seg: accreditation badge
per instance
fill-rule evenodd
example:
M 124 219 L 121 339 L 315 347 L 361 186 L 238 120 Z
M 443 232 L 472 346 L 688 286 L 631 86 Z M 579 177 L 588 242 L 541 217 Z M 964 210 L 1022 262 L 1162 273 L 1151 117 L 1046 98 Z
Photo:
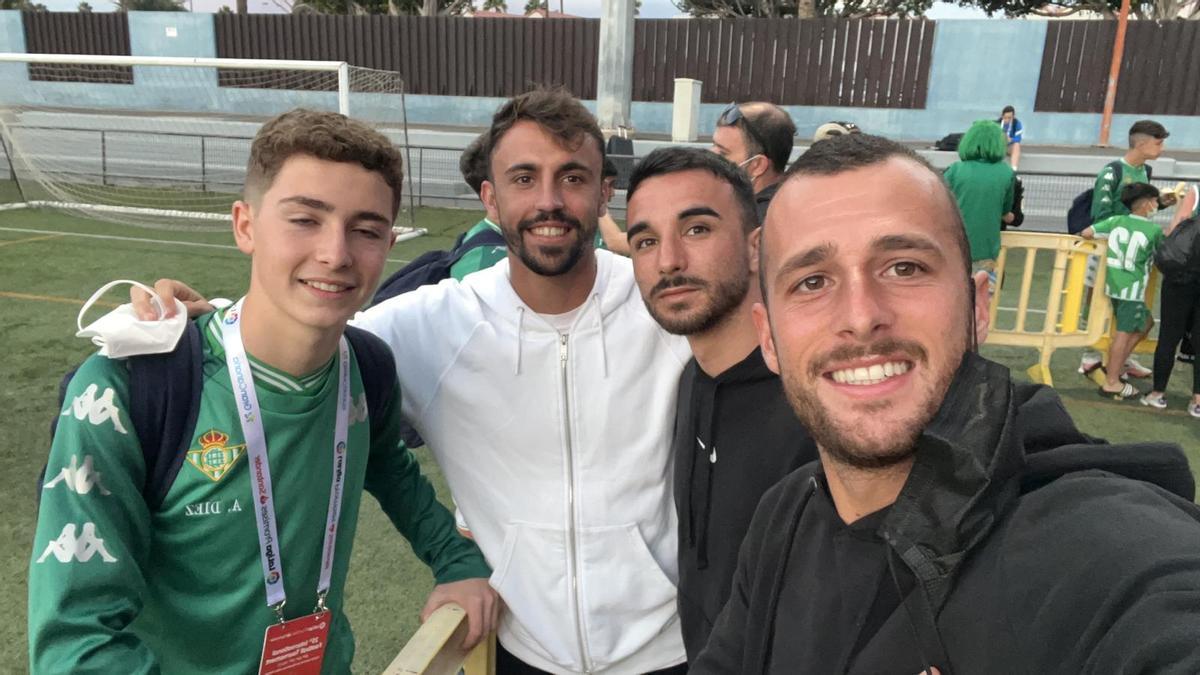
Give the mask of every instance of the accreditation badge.
M 326 610 L 269 626 L 266 631 L 259 671 L 260 675 L 288 674 L 293 675 L 319 675 L 327 642 L 331 619 L 331 612 Z

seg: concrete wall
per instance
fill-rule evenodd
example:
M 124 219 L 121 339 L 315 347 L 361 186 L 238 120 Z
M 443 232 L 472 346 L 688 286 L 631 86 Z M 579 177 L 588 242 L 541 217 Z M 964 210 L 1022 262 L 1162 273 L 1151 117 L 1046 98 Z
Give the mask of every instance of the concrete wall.
M 951 132 L 964 130 L 975 119 L 997 117 L 1003 105 L 1013 104 L 1026 128 L 1026 145 L 1093 145 L 1098 141 L 1100 114 L 1038 113 L 1033 110 L 1047 24 L 1043 21 L 1001 20 L 944 20 L 937 24 L 926 109 L 918 110 L 789 106 L 802 142 L 822 123 L 832 120 L 851 120 L 866 130 L 899 139 L 930 141 Z M 299 105 L 328 109 L 337 107 L 333 93 L 217 89 L 212 71 L 198 81 L 193 72 L 186 80 L 159 69 L 144 69 L 135 86 L 28 82 L 22 66 L 0 65 L 0 90 L 23 103 L 60 106 L 119 107 L 203 112 L 214 111 L 262 117 Z M 135 55 L 195 56 L 204 57 L 216 55 L 211 15 L 133 12 L 129 15 L 132 49 Z M 410 124 L 485 126 L 503 99 L 408 95 L 407 108 Z M 671 103 L 633 102 L 632 123 L 642 132 L 669 134 L 672 116 Z M 1200 117 L 1154 116 L 1173 132 L 1168 147 L 1200 149 Z M 351 114 L 377 120 L 397 119 L 393 97 L 359 96 L 354 103 Z M 25 51 L 19 11 L 0 11 L 0 51 Z M 700 133 L 709 133 L 725 103 L 703 105 L 700 112 Z M 1121 147 L 1126 129 L 1141 116 L 1115 115 L 1111 142 Z M 595 101 L 584 102 L 594 111 Z M 195 91 L 198 85 L 210 90 Z

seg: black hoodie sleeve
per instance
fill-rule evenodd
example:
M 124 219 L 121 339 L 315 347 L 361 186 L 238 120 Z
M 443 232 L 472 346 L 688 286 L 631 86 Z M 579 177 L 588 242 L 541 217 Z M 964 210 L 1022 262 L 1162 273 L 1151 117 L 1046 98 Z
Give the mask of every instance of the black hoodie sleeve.
M 1200 507 L 1153 485 L 1095 470 L 1071 474 L 1025 497 L 1005 530 L 999 587 L 1006 588 L 1008 620 L 1029 660 L 1027 672 L 1128 674 L 1139 673 L 1200 674 Z

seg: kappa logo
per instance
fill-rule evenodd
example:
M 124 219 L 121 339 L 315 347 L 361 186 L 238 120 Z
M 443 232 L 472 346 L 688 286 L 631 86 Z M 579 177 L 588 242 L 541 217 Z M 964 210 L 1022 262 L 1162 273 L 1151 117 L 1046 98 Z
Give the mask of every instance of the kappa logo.
M 94 469 L 93 459 L 92 455 L 85 455 L 82 466 L 79 466 L 78 455 L 72 455 L 69 465 L 63 468 L 56 477 L 44 484 L 43 489 L 48 490 L 52 489 L 61 483 L 65 483 L 67 488 L 81 495 L 89 494 L 93 488 L 98 488 L 101 495 L 107 496 L 112 493 L 103 485 L 102 474 Z
M 239 313 L 237 307 L 233 307 L 228 310 L 223 321 L 226 324 L 231 325 L 237 322 L 239 318 Z
M 86 421 L 98 427 L 106 422 L 111 422 L 115 430 L 122 434 L 128 434 L 120 419 L 120 410 L 114 402 L 115 391 L 111 388 L 105 388 L 103 393 L 98 399 L 96 395 L 99 389 L 98 384 L 92 383 L 61 412 L 60 416 L 73 416 L 80 421 Z
M 365 393 L 361 393 L 353 399 L 349 416 L 349 426 L 359 423 L 368 421 L 368 411 Z
M 232 468 L 245 453 L 245 444 L 230 446 L 226 445 L 229 439 L 228 435 L 216 429 L 211 429 L 200 436 L 199 441 L 202 449 L 189 449 L 186 455 L 188 462 L 200 471 L 214 482 L 219 482 Z
M 106 550 L 103 539 L 97 536 L 94 523 L 88 522 L 83 524 L 81 534 L 76 537 L 76 525 L 72 523 L 65 525 L 61 533 L 57 539 L 50 541 L 45 550 L 37 560 L 39 564 L 44 562 L 52 555 L 61 563 L 67 563 L 73 559 L 85 563 L 98 553 L 104 563 L 114 563 L 118 560 Z
M 267 582 L 270 584 L 278 583 L 280 575 L 278 571 L 273 571 L 268 574 L 267 578 Z
M 335 451 L 339 454 L 343 454 L 346 450 L 346 443 L 343 441 L 338 443 L 335 447 Z

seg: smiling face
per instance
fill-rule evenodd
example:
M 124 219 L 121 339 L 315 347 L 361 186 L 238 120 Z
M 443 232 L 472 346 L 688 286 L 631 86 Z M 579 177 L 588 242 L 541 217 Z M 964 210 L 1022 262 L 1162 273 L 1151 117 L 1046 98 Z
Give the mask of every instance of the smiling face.
M 650 313 L 665 330 L 674 334 L 693 335 L 713 328 L 745 300 L 750 284 L 749 243 L 742 213 L 730 184 L 703 170 L 688 170 L 654 176 L 641 183 L 628 204 L 628 232 L 635 275 L 644 301 Z
M 379 173 L 367 170 L 357 163 L 322 160 L 308 155 L 294 155 L 283 163 L 268 189 L 251 204 L 242 200 L 233 205 L 234 233 L 238 247 L 252 257 L 251 282 L 248 294 L 279 340 L 300 331 L 341 330 L 347 320 L 373 293 L 395 236 L 391 232 L 394 193 Z
M 876 164 L 831 175 L 789 177 L 775 198 L 762 233 L 764 296 L 769 312 L 761 305 L 755 307 L 755 320 L 768 366 L 781 374 L 789 401 L 828 457 L 856 468 L 881 468 L 905 461 L 912 453 L 915 440 L 934 415 L 965 352 L 970 348 L 971 307 L 975 314 L 978 340 L 986 334 L 987 284 L 971 295 L 951 201 L 936 175 L 911 160 L 895 157 Z
M 492 153 L 491 178 L 483 183 L 482 196 L 490 220 L 499 224 L 512 254 L 528 269 L 540 276 L 559 276 L 575 270 L 583 255 L 592 250 L 599 217 L 605 213 L 601 151 L 594 139 L 582 134 L 578 142 L 565 147 L 562 141 L 533 121 L 521 120 L 512 125 L 498 141 Z

